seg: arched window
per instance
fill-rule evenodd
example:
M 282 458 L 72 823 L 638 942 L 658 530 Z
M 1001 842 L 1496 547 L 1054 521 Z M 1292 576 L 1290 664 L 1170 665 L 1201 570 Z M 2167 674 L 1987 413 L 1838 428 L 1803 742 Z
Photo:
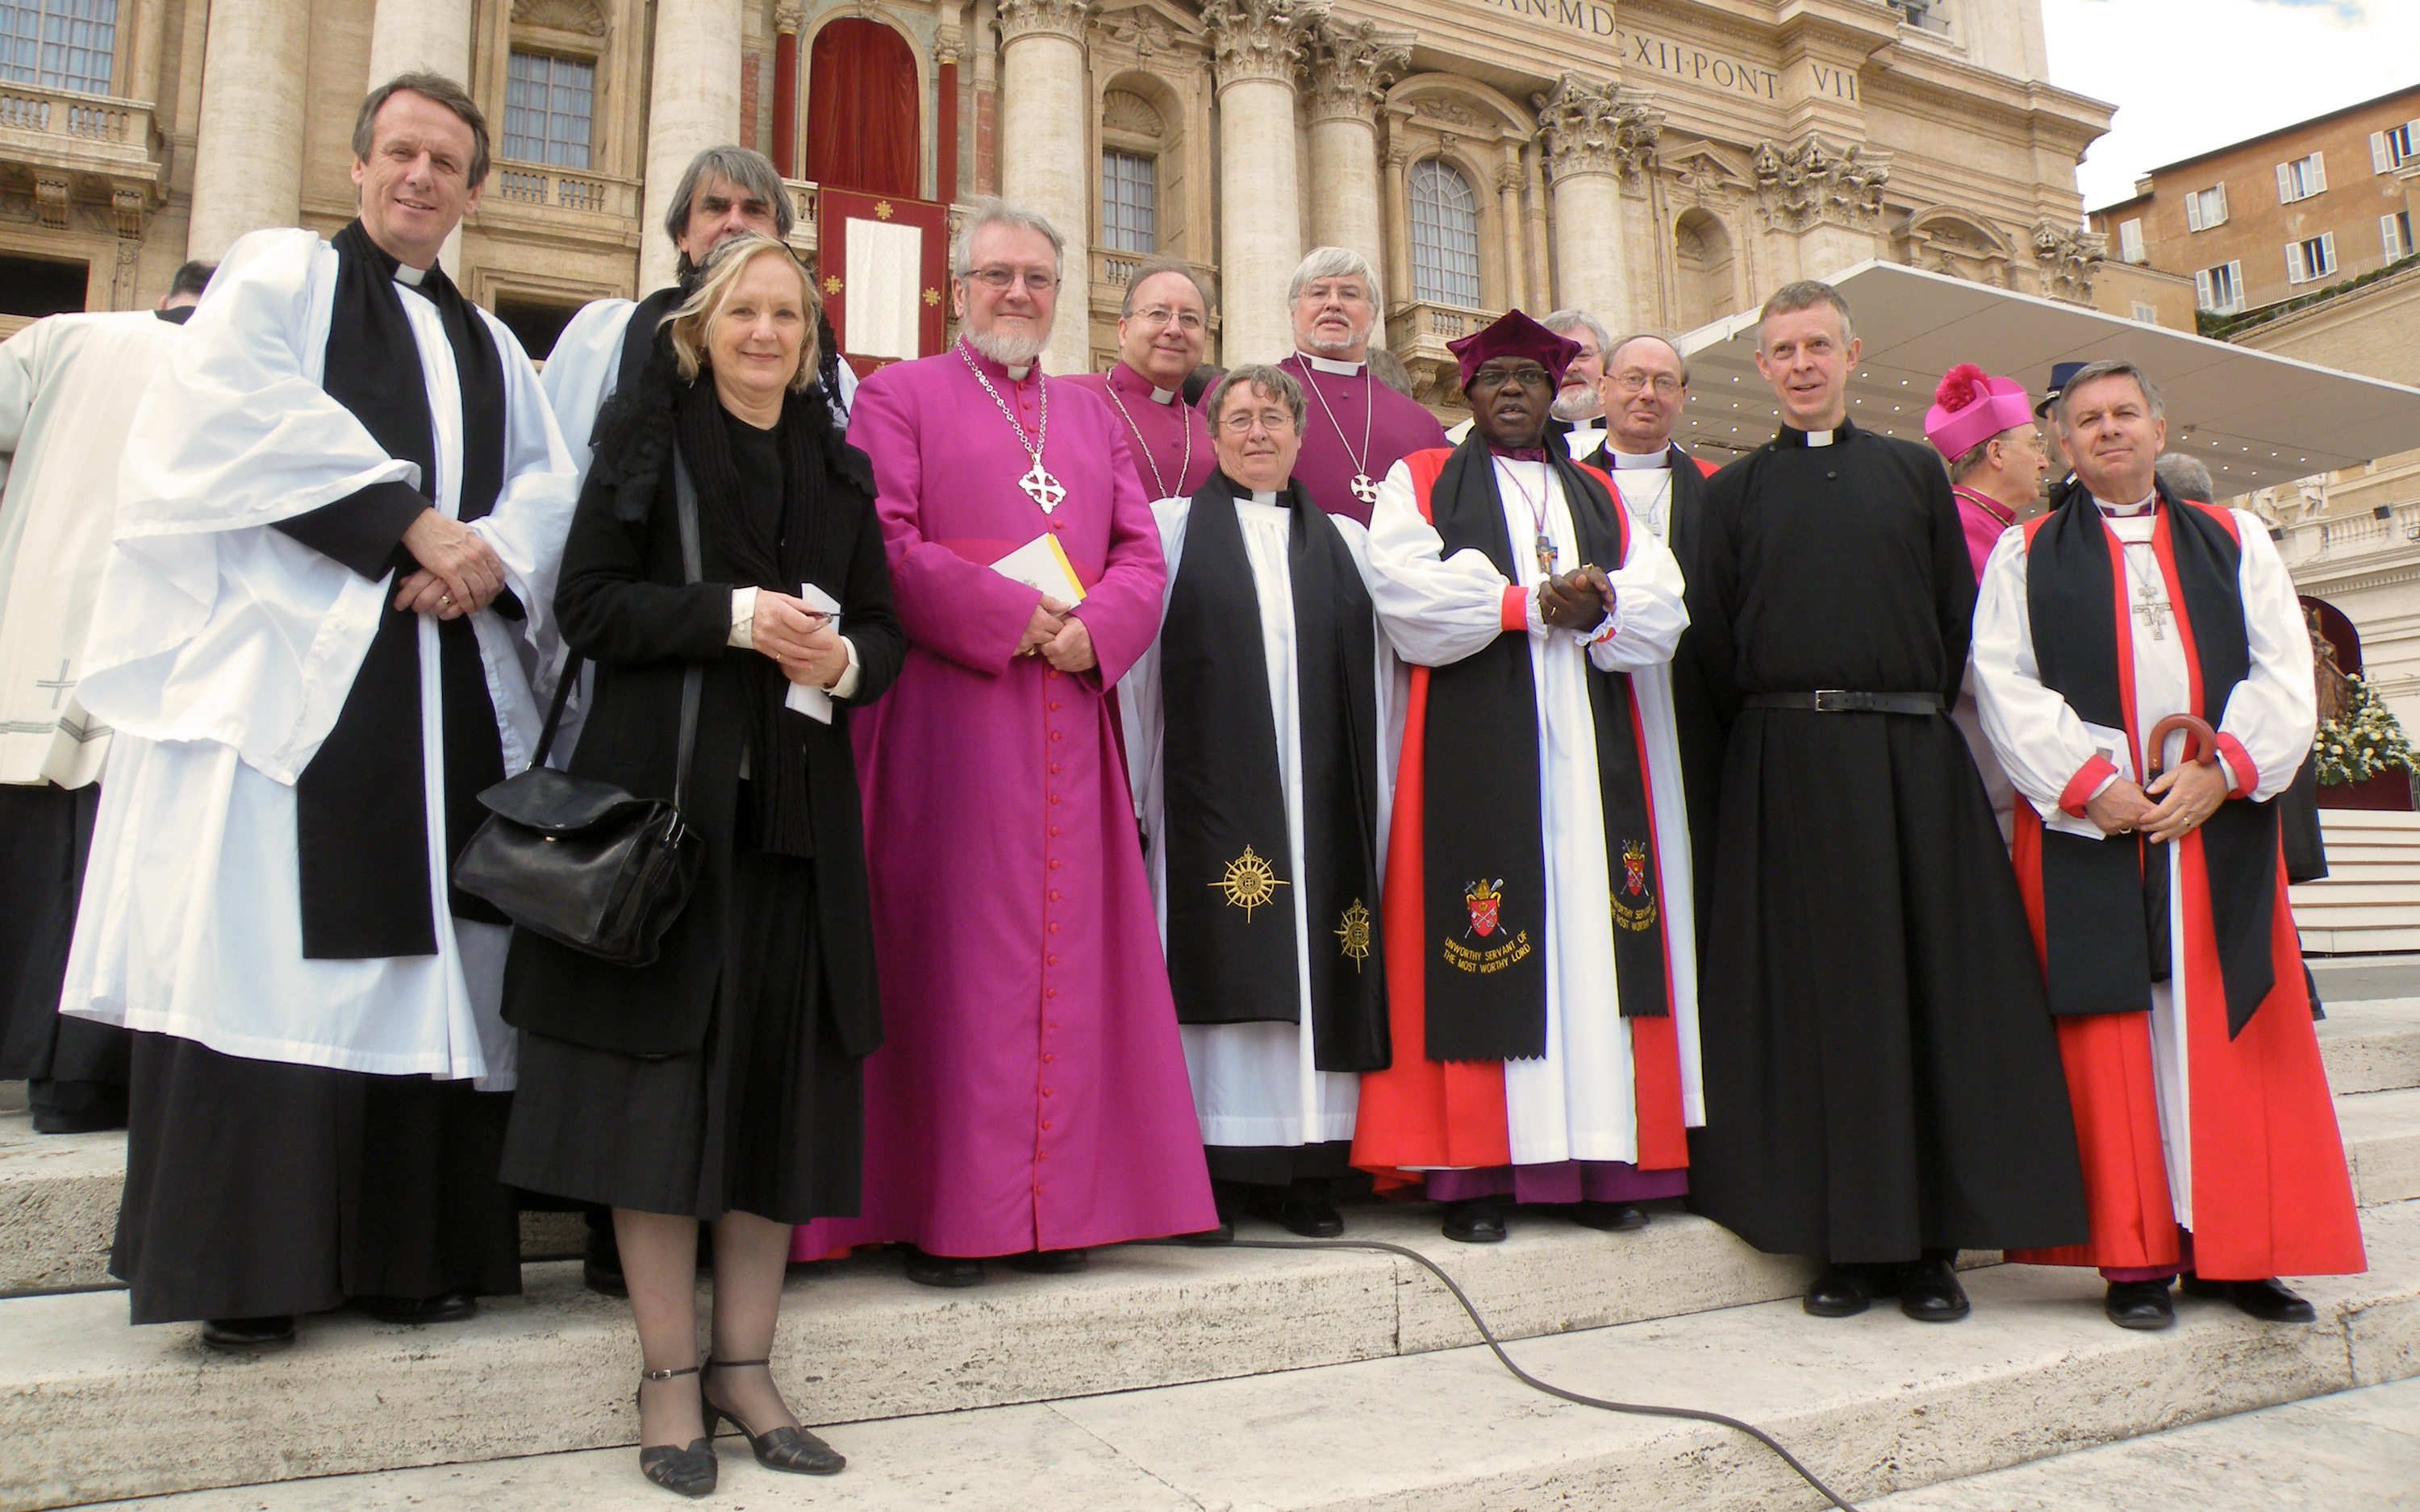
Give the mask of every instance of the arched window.
M 872 193 L 916 197 L 920 180 L 920 126 L 916 61 L 905 39 L 883 23 L 846 17 L 829 23 L 814 38 L 810 72 L 806 159 L 808 176 L 820 184 Z
M 1414 165 L 1409 178 L 1413 297 L 1417 301 L 1476 308 L 1481 304 L 1478 200 L 1466 178 L 1450 164 L 1439 159 L 1426 159 Z

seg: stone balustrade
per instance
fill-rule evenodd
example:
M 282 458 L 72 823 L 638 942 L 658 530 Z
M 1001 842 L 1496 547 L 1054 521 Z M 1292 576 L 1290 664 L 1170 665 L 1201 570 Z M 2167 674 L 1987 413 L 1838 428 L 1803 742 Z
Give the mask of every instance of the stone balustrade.
M 1492 324 L 1501 312 L 1419 301 L 1396 304 L 1389 312 L 1387 330 L 1387 346 L 1404 362 L 1412 378 L 1415 397 L 1425 404 L 1460 409 L 1463 403 L 1458 381 L 1459 364 L 1447 344 Z
M 68 169 L 107 174 L 117 179 L 134 177 L 156 183 L 160 163 L 151 151 L 153 105 L 145 102 L 10 83 L 0 85 L 0 162 L 14 162 L 37 169 Z

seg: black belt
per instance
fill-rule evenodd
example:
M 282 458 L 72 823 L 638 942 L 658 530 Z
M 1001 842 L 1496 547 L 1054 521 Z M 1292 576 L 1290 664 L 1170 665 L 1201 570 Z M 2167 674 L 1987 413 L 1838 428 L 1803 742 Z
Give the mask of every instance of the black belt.
M 1818 712 L 1856 712 L 1907 715 L 1939 714 L 1945 706 L 1940 694 L 1927 692 L 1900 693 L 1838 689 L 1821 689 L 1802 692 L 1774 692 L 1748 694 L 1743 702 L 1745 708 L 1805 710 Z

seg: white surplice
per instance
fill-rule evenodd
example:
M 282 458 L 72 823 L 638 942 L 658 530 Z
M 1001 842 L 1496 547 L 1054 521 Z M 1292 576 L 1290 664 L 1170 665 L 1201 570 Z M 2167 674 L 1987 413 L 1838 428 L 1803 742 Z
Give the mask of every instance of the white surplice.
M 1702 1069 L 1699 1030 L 1699 978 L 1694 929 L 1694 865 L 1688 826 L 1684 780 L 1678 751 L 1670 665 L 1668 659 L 1631 669 L 1632 685 L 1642 733 L 1654 821 L 1657 859 L 1667 899 L 1680 902 L 1666 912 L 1666 930 L 1671 974 L 1671 993 L 1682 1076 L 1683 1122 L 1691 1128 L 1703 1125 Z M 1657 455 L 1658 466 L 1631 466 L 1622 460 L 1626 454 L 1609 453 L 1617 464 L 1610 475 L 1632 527 L 1669 546 L 1672 483 L 1668 449 Z
M 2191 710 L 2189 672 L 2174 615 L 2174 592 L 2158 564 L 2152 544 L 2155 519 L 2147 501 L 2121 513 L 2101 504 L 2108 529 L 2123 543 L 2138 728 L 2128 733 L 2085 722 L 2060 695 L 2042 685 L 2035 657 L 2026 587 L 2028 555 L 2024 531 L 2004 533 L 1986 563 L 1975 621 L 1973 669 L 1982 726 L 2009 779 L 2051 830 L 2098 840 L 2100 826 L 2059 807 L 2063 793 L 2096 755 L 2107 758 L 2124 778 L 2140 781 L 2149 766 L 2148 733 L 2164 717 Z M 2245 511 L 2232 512 L 2242 548 L 2238 573 L 2251 660 L 2249 674 L 2233 691 L 2215 731 L 2240 742 L 2252 772 L 2222 759 L 2231 792 L 2267 802 L 2290 784 L 2311 748 L 2317 719 L 2312 655 L 2293 583 L 2261 520 Z M 2151 985 L 2150 1038 L 2166 1167 L 2178 1224 L 2192 1227 L 2192 1148 L 2186 1026 L 2183 887 L 2175 885 L 2175 847 L 2169 846 L 2171 980 Z M 2178 733 L 2164 755 L 2180 759 L 2185 736 Z
M 1229 1147 L 1289 1147 L 1352 1139 L 1357 1109 L 1358 1073 L 1321 1072 L 1315 1064 L 1307 888 L 1292 888 L 1301 1021 L 1180 1026 L 1203 1144 Z M 1278 504 L 1272 491 L 1234 503 L 1247 561 L 1253 579 L 1286 815 L 1292 875 L 1306 875 L 1301 784 L 1302 758 L 1299 683 L 1290 566 L 1291 507 Z M 1145 863 L 1164 943 L 1167 930 L 1162 693 L 1159 642 L 1156 640 L 1118 686 L 1138 813 L 1152 839 Z M 1401 740 L 1403 671 L 1380 632 L 1373 670 L 1376 702 L 1376 868 L 1383 874 L 1396 756 Z M 1191 501 L 1173 497 L 1154 502 L 1172 594 L 1182 558 Z M 1368 584 L 1366 531 L 1352 519 L 1329 517 Z
M 83 649 L 109 544 L 119 459 L 144 387 L 182 332 L 178 326 L 145 311 L 59 315 L 37 321 L 0 345 L 0 782 L 81 788 L 98 779 L 108 747 L 109 727 L 89 716 L 77 693 Z
M 319 387 L 339 258 L 309 231 L 268 230 L 239 240 L 139 408 L 119 477 L 119 510 L 87 650 L 83 697 L 116 730 L 61 1011 L 195 1041 L 227 1055 L 385 1074 L 420 1073 L 510 1086 L 512 1038 L 497 1017 L 505 929 L 453 919 L 449 910 L 437 623 L 419 623 L 424 793 L 437 954 L 370 960 L 306 960 L 302 956 L 295 782 L 333 727 L 396 586 L 395 574 L 368 580 L 271 527 L 386 480 L 419 483 L 417 465 L 389 457 L 350 412 Z M 508 774 L 527 766 L 540 717 L 526 669 L 555 667 L 560 648 L 551 622 L 556 571 L 573 501 L 572 466 L 528 361 L 508 331 L 481 310 L 502 359 L 507 414 L 504 484 L 491 514 L 470 526 L 493 548 L 528 618 L 517 625 L 488 609 L 472 616 Z M 416 341 L 437 439 L 437 509 L 457 517 L 463 450 L 458 374 L 439 316 L 405 269 L 396 286 Z
M 1503 1063 L 1512 1164 L 1637 1160 L 1636 1083 L 1628 1023 L 1620 1014 L 1599 770 L 1585 668 L 1626 672 L 1668 663 L 1687 623 L 1681 570 L 1666 544 L 1649 532 L 1631 532 L 1628 562 L 1605 567 L 1617 594 L 1609 621 L 1586 637 L 1545 627 L 1538 617 L 1534 587 L 1544 576 L 1532 548 L 1539 526 L 1531 505 L 1542 502 L 1559 573 L 1583 564 L 1577 536 L 1558 479 L 1545 464 L 1495 457 L 1496 480 L 1528 609 L 1539 738 L 1540 819 L 1546 875 L 1546 1048 L 1544 1057 Z M 1406 463 L 1397 463 L 1382 483 L 1368 535 L 1373 595 L 1388 639 L 1404 661 L 1435 668 L 1478 653 L 1499 636 L 1507 579 L 1481 551 L 1466 548 L 1446 557 L 1438 532 L 1421 516 Z M 1702 1122 L 1694 1022 L 1682 1021 L 1683 1095 L 1689 1123 Z M 1686 897 L 1667 875 L 1667 935 L 1687 928 Z

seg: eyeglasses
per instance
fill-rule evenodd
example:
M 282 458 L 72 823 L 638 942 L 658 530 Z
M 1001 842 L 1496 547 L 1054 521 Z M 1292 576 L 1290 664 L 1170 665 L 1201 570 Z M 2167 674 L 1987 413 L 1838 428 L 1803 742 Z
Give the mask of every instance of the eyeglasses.
M 1152 307 L 1135 311 L 1128 318 L 1149 329 L 1161 329 L 1173 322 L 1188 332 L 1198 332 L 1203 328 L 1204 322 L 1201 315 L 1190 310 L 1180 313 L 1164 307 Z
M 1669 398 L 1680 394 L 1683 386 L 1679 380 L 1668 375 L 1650 376 L 1637 371 L 1628 371 L 1610 377 L 1608 380 L 1619 393 L 1627 395 L 1635 395 L 1651 386 L 1660 397 Z
M 1295 425 L 1294 416 L 1288 411 L 1269 409 L 1256 412 L 1239 412 L 1227 415 L 1219 421 L 1220 428 L 1238 438 L 1248 435 L 1256 425 L 1272 434 L 1292 430 Z
M 1499 386 L 1516 383 L 1527 387 L 1543 388 L 1551 386 L 1553 380 L 1545 367 L 1536 363 L 1527 363 L 1504 369 L 1492 365 L 1482 366 L 1474 377 L 1474 381 Z
M 1020 275 L 1017 270 L 1006 268 L 991 267 L 970 270 L 964 277 L 982 284 L 996 292 L 1004 291 L 1020 280 L 1028 293 L 1038 294 L 1054 289 L 1061 284 L 1061 278 L 1055 273 L 1029 270 Z

